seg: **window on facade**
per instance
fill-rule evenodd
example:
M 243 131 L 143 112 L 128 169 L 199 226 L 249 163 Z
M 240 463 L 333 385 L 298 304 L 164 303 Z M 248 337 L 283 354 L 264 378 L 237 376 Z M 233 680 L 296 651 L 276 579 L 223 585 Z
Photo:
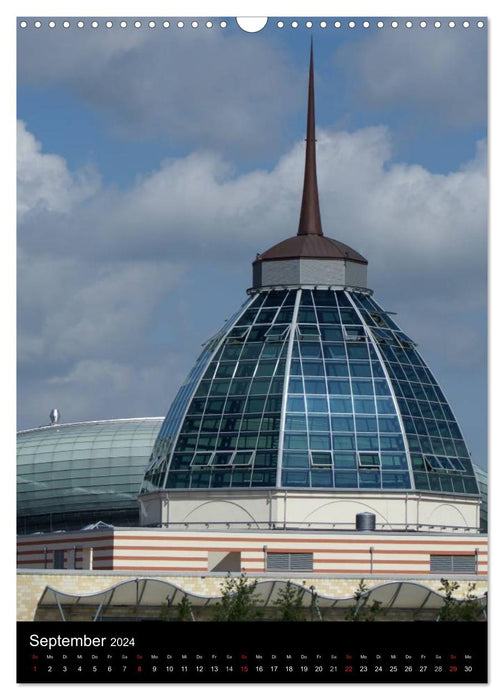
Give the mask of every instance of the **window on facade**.
M 366 338 L 363 328 L 360 326 L 344 326 L 345 340 L 365 342 Z
M 239 327 L 231 330 L 228 337 L 229 338 L 228 342 L 231 343 L 239 342 L 243 341 L 249 329 L 248 327 Z
M 455 573 L 453 574 L 469 573 L 473 574 L 476 573 L 476 555 L 438 555 L 430 554 L 430 573 L 436 574 L 439 573 Z
M 323 468 L 327 469 L 332 467 L 332 453 L 327 451 L 310 451 L 311 466 L 315 468 Z
M 380 465 L 380 457 L 379 453 L 375 452 L 359 452 L 359 468 L 370 469 L 378 468 Z
M 405 348 L 411 348 L 415 347 L 415 343 L 404 333 L 401 331 L 395 331 L 395 336 L 397 339 L 400 345 Z
M 266 571 L 313 571 L 313 553 L 297 552 L 267 552 L 266 559 Z
M 298 327 L 299 336 L 301 340 L 317 340 L 320 336 L 320 331 L 316 325 L 312 325 L 300 324 Z
M 370 312 L 370 315 L 373 320 L 376 324 L 377 326 L 382 327 L 387 327 L 387 325 L 384 321 L 381 314 L 377 312 Z
M 282 340 L 287 333 L 289 326 L 285 325 L 276 325 L 271 327 L 267 330 L 265 334 L 265 338 L 270 341 L 277 340 Z
M 65 550 L 55 550 L 54 553 L 54 569 L 64 569 L 65 567 Z
M 239 451 L 235 453 L 233 460 L 233 464 L 238 467 L 242 466 L 246 466 L 251 464 L 254 452 L 250 451 Z
M 199 466 L 208 465 L 212 456 L 212 452 L 209 452 L 205 453 L 196 453 L 193 458 L 191 464 Z

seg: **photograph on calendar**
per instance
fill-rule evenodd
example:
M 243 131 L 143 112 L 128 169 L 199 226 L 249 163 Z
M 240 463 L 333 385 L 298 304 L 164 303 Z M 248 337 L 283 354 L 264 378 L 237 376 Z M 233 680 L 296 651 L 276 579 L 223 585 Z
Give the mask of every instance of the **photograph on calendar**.
M 19 682 L 486 682 L 488 570 L 487 441 L 487 18 L 472 17 L 299 17 L 240 19 L 233 17 L 43 17 L 17 17 L 17 370 L 17 605 Z

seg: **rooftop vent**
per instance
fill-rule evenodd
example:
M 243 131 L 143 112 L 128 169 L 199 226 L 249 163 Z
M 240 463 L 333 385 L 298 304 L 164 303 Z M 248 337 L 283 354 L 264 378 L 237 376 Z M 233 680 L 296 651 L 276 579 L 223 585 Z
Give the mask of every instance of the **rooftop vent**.
M 368 512 L 365 512 L 356 514 L 356 530 L 361 531 L 374 531 L 376 528 L 376 518 L 375 514 Z
M 51 410 L 50 415 L 50 424 L 52 425 L 56 425 L 59 421 L 60 417 L 60 413 L 58 409 L 56 408 L 55 408 Z

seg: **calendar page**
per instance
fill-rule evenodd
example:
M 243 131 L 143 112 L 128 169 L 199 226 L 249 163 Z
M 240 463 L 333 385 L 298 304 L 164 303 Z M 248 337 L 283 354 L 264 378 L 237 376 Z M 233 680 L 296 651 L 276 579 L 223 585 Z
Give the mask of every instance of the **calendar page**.
M 488 516 L 486 403 L 487 17 L 470 16 L 286 16 L 282 17 L 44 16 L 17 17 L 18 293 L 17 574 L 17 683 L 487 683 Z

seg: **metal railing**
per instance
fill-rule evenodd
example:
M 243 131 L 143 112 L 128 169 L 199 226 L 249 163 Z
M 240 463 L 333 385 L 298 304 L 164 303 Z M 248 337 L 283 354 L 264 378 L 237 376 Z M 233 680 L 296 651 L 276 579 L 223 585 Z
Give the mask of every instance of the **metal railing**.
M 329 522 L 312 521 L 308 522 L 302 521 L 237 521 L 225 520 L 227 521 L 176 521 L 164 522 L 154 525 L 145 525 L 145 527 L 173 529 L 177 528 L 184 529 L 194 528 L 213 529 L 273 530 L 277 531 L 294 530 L 318 530 L 363 532 L 404 532 L 408 533 L 443 532 L 463 532 L 480 534 L 479 527 L 428 523 L 415 523 L 409 524 L 388 522 L 384 523 L 377 522 L 374 530 L 356 530 L 355 521 Z

